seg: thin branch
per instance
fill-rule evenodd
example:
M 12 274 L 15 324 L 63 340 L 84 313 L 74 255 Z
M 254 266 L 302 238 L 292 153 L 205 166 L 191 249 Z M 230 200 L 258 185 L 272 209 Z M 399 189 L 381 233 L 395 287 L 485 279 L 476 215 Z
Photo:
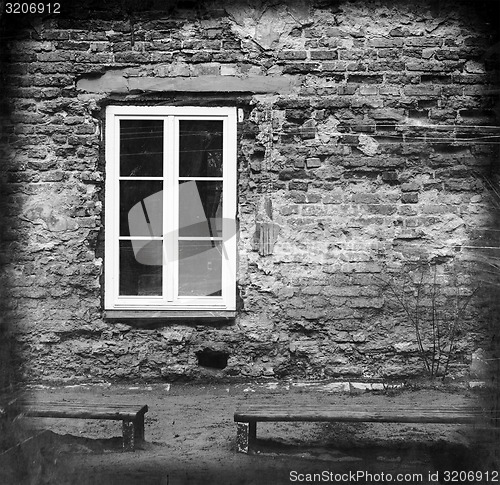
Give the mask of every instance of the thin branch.
M 396 290 L 392 282 L 387 281 L 381 278 L 377 278 L 385 284 L 385 289 L 389 290 L 404 311 L 415 328 L 417 343 L 420 355 L 424 363 L 426 370 L 430 373 L 430 366 L 424 350 L 420 333 L 420 329 L 418 320 L 419 316 L 419 306 L 421 286 L 422 286 L 423 274 L 417 291 L 417 299 L 415 309 L 413 312 L 405 300 L 404 296 L 404 292 L 406 284 L 406 280 L 403 280 L 402 291 L 401 297 Z
M 437 373 L 437 369 L 435 368 L 436 352 L 436 283 L 437 271 L 434 265 L 433 288 L 432 286 L 431 303 L 432 312 L 431 316 L 432 334 L 433 349 L 432 352 L 432 368 L 431 377 L 434 377 Z M 436 366 L 439 367 L 439 360 Z
M 462 307 L 463 308 L 459 308 L 459 297 L 457 297 L 457 304 L 456 309 L 455 316 L 450 333 L 450 345 L 443 374 L 443 381 L 447 373 L 452 353 L 454 349 L 456 340 L 456 328 L 462 316 L 470 302 L 479 289 L 477 286 L 470 295 L 466 299 Z
M 431 372 L 431 377 L 432 375 L 430 366 L 426 355 L 424 349 L 422 342 L 419 320 L 420 297 L 424 275 L 424 271 L 421 271 L 421 276 L 420 281 L 417 288 L 417 293 L 415 307 L 415 321 L 414 325 L 415 325 L 416 336 L 419 349 L 427 371 Z

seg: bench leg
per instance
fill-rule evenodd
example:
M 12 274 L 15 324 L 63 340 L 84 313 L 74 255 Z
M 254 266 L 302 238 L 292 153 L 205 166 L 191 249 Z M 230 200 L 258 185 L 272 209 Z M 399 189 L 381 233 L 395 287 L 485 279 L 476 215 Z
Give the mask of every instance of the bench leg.
M 247 453 L 249 452 L 250 446 L 256 438 L 256 422 L 255 421 L 251 422 L 237 422 L 237 440 L 236 438 L 238 452 Z
M 144 414 L 136 417 L 133 421 L 128 421 L 124 420 L 122 428 L 123 432 L 123 446 L 124 450 L 129 451 L 134 451 L 136 444 L 144 443 Z
M 135 428 L 134 430 L 135 425 L 133 421 L 125 421 L 125 419 L 122 423 L 123 437 L 123 449 L 126 451 L 135 451 Z

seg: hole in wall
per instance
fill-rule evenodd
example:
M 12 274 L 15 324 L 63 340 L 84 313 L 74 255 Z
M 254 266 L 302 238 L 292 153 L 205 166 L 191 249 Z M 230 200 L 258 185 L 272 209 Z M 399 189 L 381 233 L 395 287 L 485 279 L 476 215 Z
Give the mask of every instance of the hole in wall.
M 223 369 L 227 367 L 228 360 L 229 354 L 225 352 L 210 350 L 212 349 L 206 349 L 199 351 L 196 354 L 198 361 L 198 365 L 203 367 L 215 369 Z

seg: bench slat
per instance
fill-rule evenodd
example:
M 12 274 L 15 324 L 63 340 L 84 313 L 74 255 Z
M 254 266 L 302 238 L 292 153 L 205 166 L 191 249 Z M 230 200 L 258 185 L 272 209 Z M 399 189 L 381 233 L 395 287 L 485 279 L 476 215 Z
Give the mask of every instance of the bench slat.
M 23 403 L 23 411 L 26 416 L 41 417 L 68 418 L 97 419 L 122 420 L 134 420 L 138 415 L 142 415 L 146 413 L 149 408 L 145 405 L 138 406 L 136 405 L 121 405 L 117 404 L 113 405 L 96 404 L 86 405 L 88 404 L 75 403 L 29 402 Z
M 30 406 L 49 405 L 55 407 L 62 407 L 73 406 L 91 408 L 107 408 L 130 409 L 141 409 L 144 405 L 117 403 L 101 402 L 103 403 L 96 402 L 88 403 L 84 403 L 80 401 L 37 401 L 23 400 L 18 403 L 22 406 Z
M 242 407 L 235 412 L 234 417 L 235 422 L 271 421 L 301 421 L 384 422 L 417 423 L 473 423 L 483 416 L 483 411 L 478 408 L 462 407 L 432 408 L 417 408 L 395 407 L 386 408 L 369 406 L 345 406 L 333 405 L 329 406 L 321 405 L 306 405 L 296 409 L 292 409 L 285 405 L 257 405 Z

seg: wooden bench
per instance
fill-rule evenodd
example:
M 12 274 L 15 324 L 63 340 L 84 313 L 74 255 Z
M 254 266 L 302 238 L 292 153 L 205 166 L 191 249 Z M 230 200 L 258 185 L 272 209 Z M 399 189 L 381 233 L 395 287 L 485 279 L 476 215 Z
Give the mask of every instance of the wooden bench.
M 65 418 L 97 419 L 118 420 L 122 420 L 123 444 L 123 449 L 127 451 L 133 451 L 136 444 L 144 442 L 144 416 L 148 409 L 147 405 L 111 404 L 100 404 L 94 403 L 90 404 L 77 402 L 33 402 L 25 401 L 21 403 L 21 411 L 24 416 L 34 417 Z
M 237 448 L 239 452 L 248 453 L 251 445 L 256 439 L 256 428 L 257 422 L 371 422 L 456 424 L 475 423 L 484 416 L 482 409 L 463 406 L 433 407 L 416 407 L 412 408 L 390 405 L 385 408 L 381 406 L 337 405 L 302 405 L 298 407 L 291 407 L 284 404 L 256 404 L 243 406 L 234 413 L 234 420 L 237 424 Z

